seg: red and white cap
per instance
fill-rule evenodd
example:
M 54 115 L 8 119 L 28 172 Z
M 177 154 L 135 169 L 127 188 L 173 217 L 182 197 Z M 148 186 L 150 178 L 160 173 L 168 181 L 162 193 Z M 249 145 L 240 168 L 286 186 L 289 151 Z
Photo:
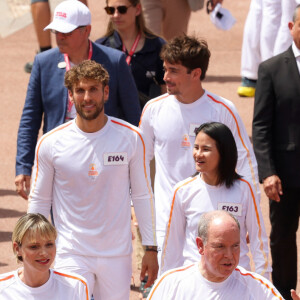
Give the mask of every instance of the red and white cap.
M 52 29 L 62 33 L 68 33 L 76 29 L 77 27 L 82 26 L 91 25 L 91 14 L 87 6 L 81 2 L 77 0 L 68 0 L 62 2 L 55 8 L 53 20 L 49 25 L 44 28 L 44 32 L 46 30 Z

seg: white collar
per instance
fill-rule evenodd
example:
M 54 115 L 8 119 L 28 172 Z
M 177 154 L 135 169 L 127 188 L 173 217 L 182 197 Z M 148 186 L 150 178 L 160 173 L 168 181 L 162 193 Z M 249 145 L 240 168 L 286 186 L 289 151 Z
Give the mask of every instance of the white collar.
M 293 41 L 292 45 L 292 49 L 295 57 L 296 58 L 300 56 L 300 49 L 298 48 L 297 47 L 294 41 Z

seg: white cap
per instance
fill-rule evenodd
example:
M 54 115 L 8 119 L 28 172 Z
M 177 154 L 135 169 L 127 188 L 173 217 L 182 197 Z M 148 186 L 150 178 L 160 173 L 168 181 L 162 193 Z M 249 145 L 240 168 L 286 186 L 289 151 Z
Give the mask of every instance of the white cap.
M 62 33 L 68 33 L 76 29 L 77 27 L 82 26 L 91 25 L 91 14 L 87 6 L 81 2 L 77 0 L 68 0 L 62 2 L 55 8 L 53 20 L 48 26 L 43 29 L 45 30 L 52 29 Z
M 236 22 L 236 20 L 232 15 L 229 10 L 222 8 L 221 4 L 219 3 L 218 3 L 213 10 L 210 15 L 210 18 L 213 24 L 218 28 L 224 30 L 228 30 L 232 28 L 232 27 Z

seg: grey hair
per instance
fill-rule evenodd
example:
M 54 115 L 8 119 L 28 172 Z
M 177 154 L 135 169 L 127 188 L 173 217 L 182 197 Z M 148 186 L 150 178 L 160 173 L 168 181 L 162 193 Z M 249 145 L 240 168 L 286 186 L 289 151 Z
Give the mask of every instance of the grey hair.
M 240 226 L 239 222 L 235 216 L 228 212 L 220 210 L 216 210 L 214 211 L 203 213 L 200 217 L 198 225 L 198 237 L 200 237 L 205 245 L 207 242 L 208 233 L 209 227 L 212 221 L 218 217 L 226 215 L 231 217 L 235 222 L 240 230 Z

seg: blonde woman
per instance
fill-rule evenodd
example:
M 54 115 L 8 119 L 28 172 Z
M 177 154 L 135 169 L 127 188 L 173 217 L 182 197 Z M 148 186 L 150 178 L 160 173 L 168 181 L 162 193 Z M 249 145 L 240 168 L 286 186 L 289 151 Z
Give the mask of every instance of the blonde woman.
M 40 299 L 47 300 L 89 300 L 88 287 L 84 278 L 76 274 L 58 272 L 50 268 L 54 260 L 56 253 L 56 247 L 55 242 L 57 235 L 56 230 L 43 215 L 30 213 L 21 217 L 18 221 L 13 231 L 12 240 L 13 251 L 16 256 L 18 262 L 23 266 L 14 271 L 0 275 L 0 299 L 3 300 L 26 300 L 36 300 Z

